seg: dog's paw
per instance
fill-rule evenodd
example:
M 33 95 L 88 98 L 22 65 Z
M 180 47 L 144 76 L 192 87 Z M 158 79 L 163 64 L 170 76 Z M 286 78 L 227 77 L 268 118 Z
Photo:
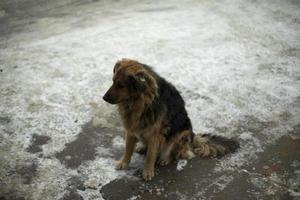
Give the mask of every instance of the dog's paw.
M 120 160 L 116 162 L 116 164 L 115 169 L 119 170 L 123 170 L 127 168 L 128 167 L 128 163 L 127 163 L 122 160 Z
M 171 160 L 169 159 L 160 159 L 158 162 L 160 166 L 165 166 L 169 164 Z
M 144 180 L 149 181 L 154 177 L 154 170 L 152 169 L 153 170 L 148 169 L 144 169 L 143 172 L 143 176 Z
M 140 154 L 146 154 L 147 148 L 148 147 L 144 144 L 140 142 L 138 143 L 137 144 L 137 145 L 135 149 L 135 153 L 136 152 Z

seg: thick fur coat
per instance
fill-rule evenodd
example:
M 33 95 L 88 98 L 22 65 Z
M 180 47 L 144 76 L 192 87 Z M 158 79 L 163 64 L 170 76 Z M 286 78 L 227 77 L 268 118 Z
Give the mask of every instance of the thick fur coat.
M 207 157 L 212 157 L 221 156 L 238 148 L 238 144 L 236 141 L 217 136 L 203 135 L 194 135 L 192 125 L 185 107 L 185 102 L 176 88 L 170 83 L 153 71 L 151 67 L 134 60 L 126 59 L 116 62 L 113 72 L 113 84 L 103 97 L 104 100 L 112 104 L 117 104 L 122 121 L 126 131 L 126 147 L 124 155 L 117 163 L 116 169 L 123 169 L 127 167 L 129 163 L 134 150 L 146 154 L 146 158 L 143 173 L 144 180 L 151 180 L 154 175 L 154 169 L 156 161 L 161 165 L 166 165 L 173 160 L 178 159 L 188 159 L 194 157 L 195 154 Z

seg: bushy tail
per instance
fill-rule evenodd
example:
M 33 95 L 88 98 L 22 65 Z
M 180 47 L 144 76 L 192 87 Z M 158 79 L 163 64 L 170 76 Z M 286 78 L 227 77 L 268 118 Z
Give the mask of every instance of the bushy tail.
M 232 139 L 230 139 L 220 136 L 204 134 L 202 135 L 195 135 L 193 142 L 194 153 L 203 157 L 220 157 L 228 153 L 234 152 L 238 147 L 239 149 L 239 144 L 236 140 Z

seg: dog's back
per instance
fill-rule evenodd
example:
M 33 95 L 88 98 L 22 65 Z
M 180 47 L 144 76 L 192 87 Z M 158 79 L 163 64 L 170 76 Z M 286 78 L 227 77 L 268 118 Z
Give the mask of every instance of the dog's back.
M 163 120 L 166 124 L 165 125 L 166 128 L 163 134 L 167 141 L 173 138 L 178 134 L 185 130 L 189 130 L 192 134 L 192 127 L 191 122 L 188 116 L 188 114 L 185 108 L 185 103 L 183 99 L 177 89 L 170 83 L 156 73 L 148 66 L 144 65 L 144 67 L 154 78 L 157 84 L 158 88 L 158 95 L 154 99 L 152 103 L 146 112 L 144 117 L 152 116 L 164 116 Z M 150 114 L 152 110 L 153 114 Z
M 161 77 L 148 66 L 133 60 L 124 59 L 116 63 L 114 69 L 113 84 L 103 98 L 107 102 L 118 105 L 119 110 L 126 132 L 126 150 L 124 155 L 117 165 L 117 169 L 122 169 L 129 163 L 133 149 L 138 140 L 142 143 L 143 151 L 147 153 L 144 170 L 144 178 L 148 180 L 152 178 L 154 174 L 154 165 L 158 155 L 160 165 L 165 165 L 174 159 L 187 159 L 193 157 L 195 154 L 203 156 L 221 156 L 238 148 L 238 144 L 236 141 L 220 137 L 205 135 L 194 135 L 189 117 L 185 107 L 185 103 L 180 94 L 174 86 Z

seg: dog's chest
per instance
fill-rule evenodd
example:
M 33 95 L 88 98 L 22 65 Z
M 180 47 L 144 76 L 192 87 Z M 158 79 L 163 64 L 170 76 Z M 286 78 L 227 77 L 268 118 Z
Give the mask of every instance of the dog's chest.
M 138 140 L 143 142 L 146 143 L 147 143 L 147 140 L 148 142 L 150 135 L 151 137 L 151 132 L 135 132 L 134 135 Z

